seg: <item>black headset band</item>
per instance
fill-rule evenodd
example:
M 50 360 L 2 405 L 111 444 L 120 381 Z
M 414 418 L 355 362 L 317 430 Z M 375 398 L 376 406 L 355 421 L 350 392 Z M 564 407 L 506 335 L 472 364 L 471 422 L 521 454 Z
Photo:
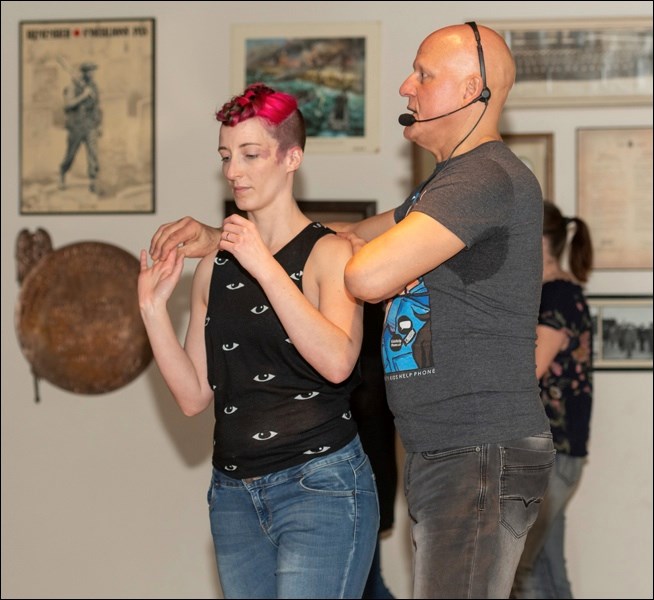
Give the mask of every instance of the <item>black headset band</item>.
M 487 85 L 486 78 L 486 73 L 484 57 L 479 30 L 475 21 L 465 22 L 472 28 L 476 42 L 481 76 L 482 80 L 482 90 L 478 99 L 482 102 L 487 103 L 491 95 L 491 92 Z

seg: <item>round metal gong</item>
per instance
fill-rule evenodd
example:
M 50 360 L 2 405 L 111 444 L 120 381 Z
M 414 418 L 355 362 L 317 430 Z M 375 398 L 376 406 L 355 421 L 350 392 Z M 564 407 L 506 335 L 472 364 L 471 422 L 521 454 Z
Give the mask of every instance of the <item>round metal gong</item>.
M 17 335 L 24 355 L 31 364 L 34 375 L 47 380 L 60 388 L 82 394 L 99 394 L 114 390 L 130 382 L 147 367 L 152 358 L 152 352 L 139 311 L 137 289 L 139 262 L 133 255 L 113 245 L 97 242 L 80 242 L 59 248 L 41 258 L 27 274 L 22 284 L 15 314 Z

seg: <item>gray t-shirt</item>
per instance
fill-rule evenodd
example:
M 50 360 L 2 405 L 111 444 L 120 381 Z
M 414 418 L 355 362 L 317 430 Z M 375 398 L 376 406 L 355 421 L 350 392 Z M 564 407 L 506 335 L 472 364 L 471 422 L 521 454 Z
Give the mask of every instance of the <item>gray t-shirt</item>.
M 396 221 L 402 220 L 410 209 L 427 214 L 452 231 L 467 245 L 464 250 L 411 284 L 389 303 L 382 340 L 387 395 L 405 450 L 417 452 L 512 440 L 549 430 L 549 424 L 541 402 L 535 372 L 535 338 L 542 279 L 542 194 L 536 177 L 502 142 L 490 142 L 436 167 L 436 174 L 421 192 L 414 193 L 395 212 Z

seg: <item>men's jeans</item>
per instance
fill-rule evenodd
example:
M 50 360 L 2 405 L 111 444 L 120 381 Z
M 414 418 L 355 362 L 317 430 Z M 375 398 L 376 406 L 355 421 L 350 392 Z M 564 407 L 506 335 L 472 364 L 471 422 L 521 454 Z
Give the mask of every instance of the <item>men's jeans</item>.
M 551 434 L 548 430 L 538 435 L 506 442 L 407 454 L 405 469 L 405 488 L 412 525 L 412 536 L 414 547 L 414 598 L 508 598 L 528 530 L 535 521 L 547 486 L 555 454 Z
M 314 458 L 303 464 L 257 478 L 243 480 L 233 479 L 214 468 L 208 496 L 210 520 L 220 578 L 225 598 L 360 598 L 368 575 L 376 545 L 379 523 L 379 508 L 375 483 L 370 463 L 357 437 L 340 450 L 326 456 Z
M 569 502 L 578 486 L 586 459 L 585 457 L 575 457 L 558 452 L 551 476 L 549 486 L 539 515 L 527 538 L 523 554 L 518 567 L 514 584 L 513 597 L 529 599 L 534 598 L 551 598 L 568 599 L 573 598 L 567 572 L 564 551 L 565 511 Z

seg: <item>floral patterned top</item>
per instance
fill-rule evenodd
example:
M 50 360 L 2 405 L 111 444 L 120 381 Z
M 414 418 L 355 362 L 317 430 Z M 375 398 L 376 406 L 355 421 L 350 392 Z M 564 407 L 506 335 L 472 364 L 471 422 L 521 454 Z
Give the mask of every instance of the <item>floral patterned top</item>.
M 582 457 L 587 455 L 592 399 L 592 320 L 582 288 L 574 282 L 563 280 L 554 280 L 543 284 L 538 324 L 565 331 L 569 339 L 569 343 L 565 350 L 559 352 L 540 381 L 541 395 L 551 426 L 555 448 L 559 452 L 574 456 Z

